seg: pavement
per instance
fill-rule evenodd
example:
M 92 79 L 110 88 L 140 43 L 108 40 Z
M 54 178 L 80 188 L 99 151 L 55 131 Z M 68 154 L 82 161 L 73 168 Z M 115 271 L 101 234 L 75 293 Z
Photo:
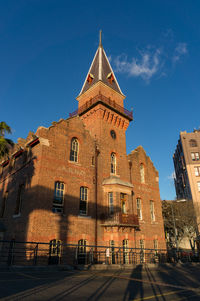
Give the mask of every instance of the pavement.
M 82 270 L 76 270 L 68 266 L 52 267 L 37 267 L 33 268 L 21 267 L 15 267 L 0 269 L 0 300 L 24 300 L 33 301 L 46 300 L 50 301 L 67 300 L 89 301 L 96 300 L 104 301 L 131 300 L 139 301 L 144 300 L 169 301 L 188 300 L 192 301 L 196 300 L 200 300 L 200 264 L 179 264 L 175 265 L 140 265 L 133 267 L 126 267 L 126 269 L 114 269 L 107 266 L 103 270 L 86 267 Z

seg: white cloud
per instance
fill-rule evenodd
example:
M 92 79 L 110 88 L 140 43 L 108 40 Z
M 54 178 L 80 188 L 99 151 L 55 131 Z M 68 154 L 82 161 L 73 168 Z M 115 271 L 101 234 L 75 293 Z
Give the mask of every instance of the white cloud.
M 160 55 L 162 50 L 158 49 L 153 53 L 148 52 L 150 51 L 142 52 L 141 55 L 141 59 L 133 58 L 129 63 L 126 55 L 121 55 L 117 57 L 114 61 L 116 72 L 125 73 L 126 73 L 130 76 L 139 77 L 143 78 L 145 80 L 149 80 L 153 77 L 152 76 L 156 74 L 160 68 L 161 64 L 162 66 Z
M 167 177 L 169 180 L 173 180 L 176 179 L 176 175 L 175 172 L 171 172 L 173 173 Z
M 187 44 L 185 43 L 178 43 L 174 51 L 174 55 L 172 59 L 174 61 L 172 62 L 176 62 L 179 61 L 182 56 L 188 53 Z

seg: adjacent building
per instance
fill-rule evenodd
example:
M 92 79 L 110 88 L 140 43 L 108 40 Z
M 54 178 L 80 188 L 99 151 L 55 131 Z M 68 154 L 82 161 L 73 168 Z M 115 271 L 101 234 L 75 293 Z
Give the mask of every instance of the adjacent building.
M 175 170 L 175 184 L 177 199 L 183 199 L 192 200 L 196 216 L 198 230 L 196 231 L 199 232 L 200 228 L 200 130 L 195 130 L 191 133 L 187 133 L 186 131 L 180 133 L 180 136 L 173 158 Z
M 3 226 L 0 228 L 1 236 L 8 240 L 47 242 L 58 240 L 67 243 L 81 245 L 122 246 L 126 248 L 165 248 L 165 243 L 159 185 L 158 173 L 151 160 L 140 145 L 127 156 L 126 149 L 126 131 L 133 118 L 132 113 L 124 107 L 124 97 L 100 40 L 99 46 L 85 79 L 81 92 L 77 98 L 78 104 L 78 109 L 66 118 L 53 123 L 49 128 L 39 127 L 35 133 L 30 133 L 26 139 L 19 138 L 10 156 L 1 162 L 0 195 L 0 221 Z

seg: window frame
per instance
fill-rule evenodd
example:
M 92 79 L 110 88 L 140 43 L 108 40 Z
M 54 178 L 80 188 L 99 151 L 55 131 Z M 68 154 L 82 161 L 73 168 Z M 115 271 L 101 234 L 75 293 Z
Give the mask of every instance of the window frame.
M 194 168 L 194 172 L 196 177 L 200 176 L 200 166 L 195 166 Z
M 145 170 L 144 165 L 142 162 L 140 165 L 140 177 L 141 183 L 145 183 Z
M 199 153 L 200 152 L 191 152 L 191 155 L 192 161 L 199 161 L 200 160 Z
M 71 140 L 70 151 L 70 161 L 73 162 L 78 163 L 79 146 L 79 142 L 77 138 L 75 137 L 74 136 Z
M 108 203 L 109 215 L 113 215 L 114 213 L 114 201 L 113 192 L 108 192 Z
M 189 142 L 189 146 L 192 147 L 197 147 L 197 141 L 194 139 L 190 139 Z
M 198 180 L 197 185 L 198 192 L 200 192 L 200 180 L 199 182 Z
M 80 189 L 80 195 L 79 210 L 79 214 L 84 216 L 88 215 L 88 190 L 89 192 L 88 187 L 84 186 L 81 186 Z M 85 206 L 85 210 L 81 209 L 83 205 Z
M 63 213 L 64 204 L 65 188 L 65 183 L 60 181 L 55 181 L 54 188 L 54 195 L 52 211 L 54 213 Z

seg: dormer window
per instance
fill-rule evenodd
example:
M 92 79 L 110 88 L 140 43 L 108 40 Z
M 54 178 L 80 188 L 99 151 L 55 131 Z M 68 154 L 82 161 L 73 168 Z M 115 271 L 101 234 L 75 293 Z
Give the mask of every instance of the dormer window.
M 94 76 L 90 73 L 89 72 L 87 79 L 88 83 L 91 84 L 94 78 Z
M 112 84 L 114 81 L 114 76 L 112 72 L 110 72 L 107 76 L 107 78 L 110 84 Z

